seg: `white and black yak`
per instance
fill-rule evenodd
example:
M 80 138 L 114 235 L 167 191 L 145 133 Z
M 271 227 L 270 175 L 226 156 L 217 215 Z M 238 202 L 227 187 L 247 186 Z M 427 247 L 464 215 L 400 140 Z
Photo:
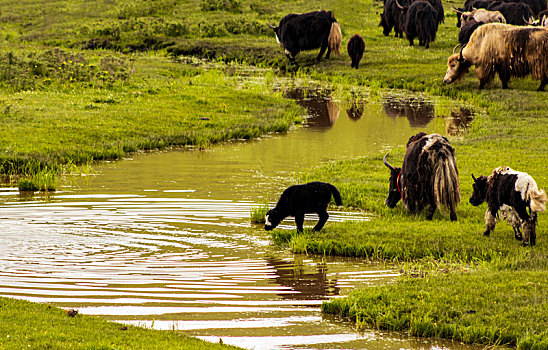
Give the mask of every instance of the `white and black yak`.
M 358 34 L 354 34 L 349 40 L 347 46 L 347 51 L 350 57 L 352 62 L 350 67 L 358 69 L 359 63 L 363 55 L 365 48 L 365 43 L 363 37 Z
M 409 213 L 418 215 L 424 208 L 429 207 L 426 219 L 431 220 L 437 207 L 444 207 L 449 210 L 451 222 L 457 220 L 456 210 L 460 200 L 459 178 L 454 149 L 446 138 L 438 134 L 428 134 L 421 132 L 411 137 L 407 144 L 407 148 L 402 167 L 394 167 L 387 162 L 387 153 L 383 159 L 384 164 L 391 170 L 389 194 L 384 204 L 393 209 L 400 199 Z
M 302 14 L 288 14 L 281 19 L 278 26 L 269 25 L 275 33 L 276 39 L 280 46 L 284 48 L 285 52 L 291 63 L 295 63 L 295 56 L 301 51 L 309 50 L 321 48 L 316 60 L 319 61 L 326 50 L 326 59 L 329 59 L 331 52 L 339 56 L 342 40 L 342 35 L 340 27 L 334 15 L 331 11 L 325 11 L 321 10 Z
M 545 191 L 538 189 L 537 185 L 533 178 L 526 173 L 515 171 L 508 167 L 499 167 L 492 172 L 488 177 L 482 176 L 476 178 L 472 175 L 474 180 L 473 189 L 473 193 L 469 201 L 473 206 L 478 206 L 486 201 L 488 208 L 485 213 L 485 228 L 484 235 L 489 236 L 491 232 L 495 227 L 497 217 L 505 219 L 510 223 L 514 230 L 516 239 L 521 240 L 523 245 L 535 245 L 536 241 L 536 236 L 537 212 L 541 212 L 545 211 L 547 198 Z M 523 236 L 520 230 L 523 229 Z
M 274 208 L 268 211 L 265 217 L 265 230 L 269 231 L 275 228 L 284 219 L 289 216 L 294 216 L 298 232 L 303 232 L 303 226 L 305 214 L 310 213 L 317 213 L 319 217 L 319 221 L 312 230 L 320 231 L 328 220 L 329 216 L 327 212 L 327 208 L 332 196 L 338 206 L 342 205 L 342 200 L 339 192 L 336 187 L 331 184 L 322 182 L 311 182 L 306 184 L 296 185 L 291 186 L 284 190 Z
M 449 84 L 463 77 L 468 71 L 471 66 L 475 65 L 475 72 L 480 81 L 479 89 L 484 88 L 494 77 L 498 73 L 503 89 L 508 88 L 508 82 L 512 76 L 521 77 L 531 74 L 534 79 L 541 81 L 537 91 L 543 91 L 548 81 L 548 28 L 540 27 L 519 27 L 498 23 L 490 23 L 481 26 L 474 31 L 469 40 L 468 44 L 462 47 L 459 53 L 455 53 L 448 58 L 446 75 L 443 80 L 445 84 Z

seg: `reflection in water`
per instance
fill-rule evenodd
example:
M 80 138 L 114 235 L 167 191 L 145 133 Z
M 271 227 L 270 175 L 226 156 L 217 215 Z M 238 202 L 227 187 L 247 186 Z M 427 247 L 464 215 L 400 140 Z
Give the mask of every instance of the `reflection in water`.
M 352 120 L 356 121 L 360 119 L 362 117 L 364 110 L 365 103 L 363 101 L 359 101 L 353 100 L 351 103 L 350 107 L 346 110 L 348 117 Z
M 337 285 L 337 279 L 330 279 L 327 277 L 328 267 L 325 262 L 318 262 L 310 272 L 310 265 L 305 265 L 302 259 L 286 260 L 274 257 L 267 257 L 266 260 L 270 265 L 274 267 L 276 275 L 275 280 L 276 284 L 288 287 L 292 290 L 299 293 L 291 294 L 284 294 L 280 296 L 285 299 L 324 299 L 328 296 L 335 296 L 339 294 L 340 289 Z
M 385 113 L 393 119 L 399 117 L 403 117 L 407 118 L 411 127 L 424 127 L 429 124 L 431 120 L 435 117 L 434 108 L 434 104 L 419 97 L 404 97 L 400 98 L 392 96 L 383 97 L 383 104 Z
M 457 136 L 461 134 L 467 130 L 470 126 L 475 116 L 474 110 L 467 108 L 461 108 L 457 111 L 451 111 L 451 117 L 446 119 L 446 134 L 453 136 Z
M 355 121 L 342 117 L 328 129 L 314 126 L 296 129 L 286 134 L 264 136 L 261 141 L 229 142 L 204 151 L 178 151 L 138 154 L 125 161 L 104 163 L 96 168 L 97 175 L 75 179 L 73 187 L 42 197 L 20 197 L 16 189 L 0 189 L 0 295 L 79 309 L 79 313 L 98 315 L 110 320 L 160 329 L 177 329 L 191 335 L 255 349 L 300 349 L 311 348 L 334 349 L 466 349 L 449 342 L 428 341 L 418 344 L 411 338 L 377 332 L 357 333 L 353 325 L 320 315 L 320 306 L 325 299 L 343 295 L 353 288 L 387 283 L 397 276 L 397 272 L 357 259 L 327 258 L 295 256 L 285 249 L 271 245 L 270 236 L 259 226 L 251 225 L 249 217 L 251 207 L 266 200 L 275 200 L 294 174 L 326 161 L 378 154 L 395 145 L 405 144 L 410 134 L 416 134 L 404 119 L 391 121 L 379 112 L 380 105 L 366 104 L 363 112 L 367 117 Z M 328 225 L 339 221 L 368 219 L 363 213 L 330 212 Z M 429 124 L 425 132 L 442 132 L 445 125 L 439 120 Z
M 340 112 L 340 108 L 338 104 L 332 100 L 331 93 L 330 91 L 320 90 L 308 90 L 300 88 L 294 88 L 296 89 L 289 90 L 284 93 L 284 97 L 295 100 L 299 105 L 307 109 L 310 117 L 307 119 L 307 123 L 312 126 L 321 127 L 330 127 L 337 121 Z

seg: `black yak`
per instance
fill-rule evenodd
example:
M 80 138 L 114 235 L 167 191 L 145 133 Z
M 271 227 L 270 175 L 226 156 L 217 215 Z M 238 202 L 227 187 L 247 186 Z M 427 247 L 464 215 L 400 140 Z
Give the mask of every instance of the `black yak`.
M 527 25 L 533 21 L 533 13 L 530 7 L 526 3 L 518 2 L 507 2 L 494 1 L 486 8 L 491 11 L 499 11 L 503 15 L 506 20 L 506 24 L 519 25 Z
M 294 216 L 298 232 L 303 232 L 304 217 L 306 213 L 317 213 L 319 217 L 319 221 L 313 229 L 315 231 L 320 231 L 329 218 L 327 208 L 332 196 L 338 206 L 342 205 L 342 200 L 339 192 L 336 187 L 331 184 L 322 182 L 312 182 L 305 184 L 291 186 L 284 190 L 275 207 L 267 212 L 265 219 L 265 230 L 269 231 L 273 229 L 284 219 L 289 216 Z
M 351 67 L 358 69 L 359 63 L 363 55 L 365 47 L 365 43 L 363 37 L 358 34 L 354 34 L 349 40 L 347 46 L 347 51 L 352 61 Z
M 498 73 L 504 89 L 508 88 L 508 82 L 511 76 L 520 77 L 532 74 L 533 79 L 542 81 L 537 91 L 543 91 L 548 81 L 548 28 L 538 27 L 519 27 L 498 23 L 491 23 L 481 26 L 473 32 L 468 44 L 462 47 L 459 53 L 454 54 L 448 58 L 448 68 L 443 82 L 449 84 L 463 77 L 472 65 L 476 66 L 476 74 L 480 81 L 479 88 L 483 88 L 493 79 L 494 75 Z
M 316 60 L 320 61 L 323 54 L 327 49 L 326 58 L 327 60 L 332 52 L 338 55 L 340 51 L 342 36 L 339 24 L 331 11 L 316 11 L 303 14 L 290 14 L 283 17 L 280 21 L 277 27 L 270 26 L 276 34 L 276 38 L 279 45 L 285 49 L 285 53 L 291 63 L 295 63 L 295 56 L 301 51 L 321 48 Z
M 532 177 L 526 173 L 515 171 L 508 167 L 499 167 L 492 172 L 488 177 L 482 176 L 476 178 L 472 175 L 474 180 L 473 189 L 473 193 L 469 201 L 473 206 L 478 206 L 486 201 L 488 208 L 485 214 L 485 228 L 484 235 L 489 236 L 491 232 L 495 227 L 498 213 L 500 212 L 500 218 L 505 219 L 510 223 L 514 230 L 516 239 L 521 240 L 523 245 L 535 245 L 536 241 L 536 234 L 537 212 L 545 211 L 547 198 L 546 194 L 544 190 L 539 190 L 536 183 Z M 520 230 L 523 229 L 523 236 Z
M 418 214 L 429 205 L 427 220 L 431 220 L 436 209 L 441 206 L 449 209 L 451 222 L 457 220 L 456 210 L 460 200 L 460 192 L 458 172 L 454 150 L 446 138 L 438 134 L 428 134 L 421 132 L 411 137 L 407 144 L 407 148 L 402 167 L 394 167 L 387 162 L 387 153 L 383 159 L 384 164 L 391 170 L 389 194 L 384 204 L 393 209 L 401 198 L 405 208 L 412 214 Z
M 463 23 L 460 28 L 458 36 L 458 40 L 460 44 L 464 45 L 468 43 L 470 38 L 473 33 L 477 28 L 486 23 L 476 21 L 475 19 L 470 19 Z
M 388 36 L 393 27 L 394 29 L 395 37 L 403 38 L 403 31 L 405 18 L 405 14 L 403 12 L 403 8 L 411 4 L 412 0 L 400 0 L 397 4 L 396 0 L 387 0 L 384 6 L 383 12 L 380 15 L 381 21 L 378 25 L 383 27 L 383 35 Z
M 435 41 L 436 35 L 438 28 L 437 16 L 438 16 L 436 9 L 427 1 L 418 0 L 414 2 L 408 7 L 401 6 L 398 1 L 396 1 L 397 5 L 402 9 L 405 14 L 404 32 L 411 46 L 413 46 L 414 40 L 417 36 L 419 40 L 419 45 L 429 49 L 429 43 Z

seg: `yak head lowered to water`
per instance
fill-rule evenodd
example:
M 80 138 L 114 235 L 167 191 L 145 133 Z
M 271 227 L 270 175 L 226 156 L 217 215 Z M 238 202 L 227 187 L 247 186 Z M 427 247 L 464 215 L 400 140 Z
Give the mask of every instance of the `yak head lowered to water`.
M 399 186 L 400 181 L 401 171 L 402 169 L 398 167 L 393 167 L 386 159 L 389 153 L 387 153 L 383 159 L 384 164 L 389 168 L 391 172 L 389 182 L 390 182 L 389 189 L 389 193 L 387 198 L 384 203 L 390 208 L 394 208 L 402 197 L 401 198 L 400 184 Z

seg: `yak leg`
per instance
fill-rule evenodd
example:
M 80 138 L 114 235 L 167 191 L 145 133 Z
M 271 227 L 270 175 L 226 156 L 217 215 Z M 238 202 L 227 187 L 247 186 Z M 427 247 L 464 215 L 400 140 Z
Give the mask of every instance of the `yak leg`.
M 426 220 L 432 220 L 436 209 L 436 205 L 435 204 L 431 204 L 429 208 L 427 216 L 426 215 Z
M 315 231 L 320 231 L 328 220 L 329 216 L 326 210 L 324 209 L 323 211 L 319 211 L 318 213 L 319 217 L 319 221 L 318 222 L 313 229 Z
M 533 213 L 529 219 L 525 221 L 523 229 L 523 236 L 522 245 L 525 246 L 529 244 L 529 245 L 534 246 L 536 243 L 536 222 L 537 220 L 536 213 Z
M 548 84 L 548 77 L 544 77 L 541 81 L 541 83 L 538 89 L 536 90 L 540 92 L 543 91 L 544 91 L 545 86 Z
M 485 222 L 486 228 L 484 232 L 484 236 L 489 236 L 491 232 L 495 228 L 496 224 L 496 212 L 494 215 L 488 208 L 485 213 Z
M 325 52 L 328 47 L 327 42 L 325 43 L 323 43 L 320 49 L 320 51 L 317 57 L 317 58 L 318 63 L 321 59 L 321 58 Z M 329 51 L 325 58 L 329 58 L 329 54 L 330 53 Z
M 292 64 L 296 64 L 294 56 L 286 50 L 286 52 L 285 53 L 287 58 L 289 59 L 291 65 Z
M 295 221 L 297 228 L 297 232 L 303 232 L 304 214 L 305 213 L 299 213 L 295 215 Z
M 457 221 L 457 216 L 455 208 L 454 209 L 452 205 L 450 208 L 450 220 L 453 221 Z
M 498 71 L 499 77 L 502 83 L 502 89 L 508 89 L 508 82 L 510 78 L 509 73 L 504 70 L 500 70 L 499 73 Z

